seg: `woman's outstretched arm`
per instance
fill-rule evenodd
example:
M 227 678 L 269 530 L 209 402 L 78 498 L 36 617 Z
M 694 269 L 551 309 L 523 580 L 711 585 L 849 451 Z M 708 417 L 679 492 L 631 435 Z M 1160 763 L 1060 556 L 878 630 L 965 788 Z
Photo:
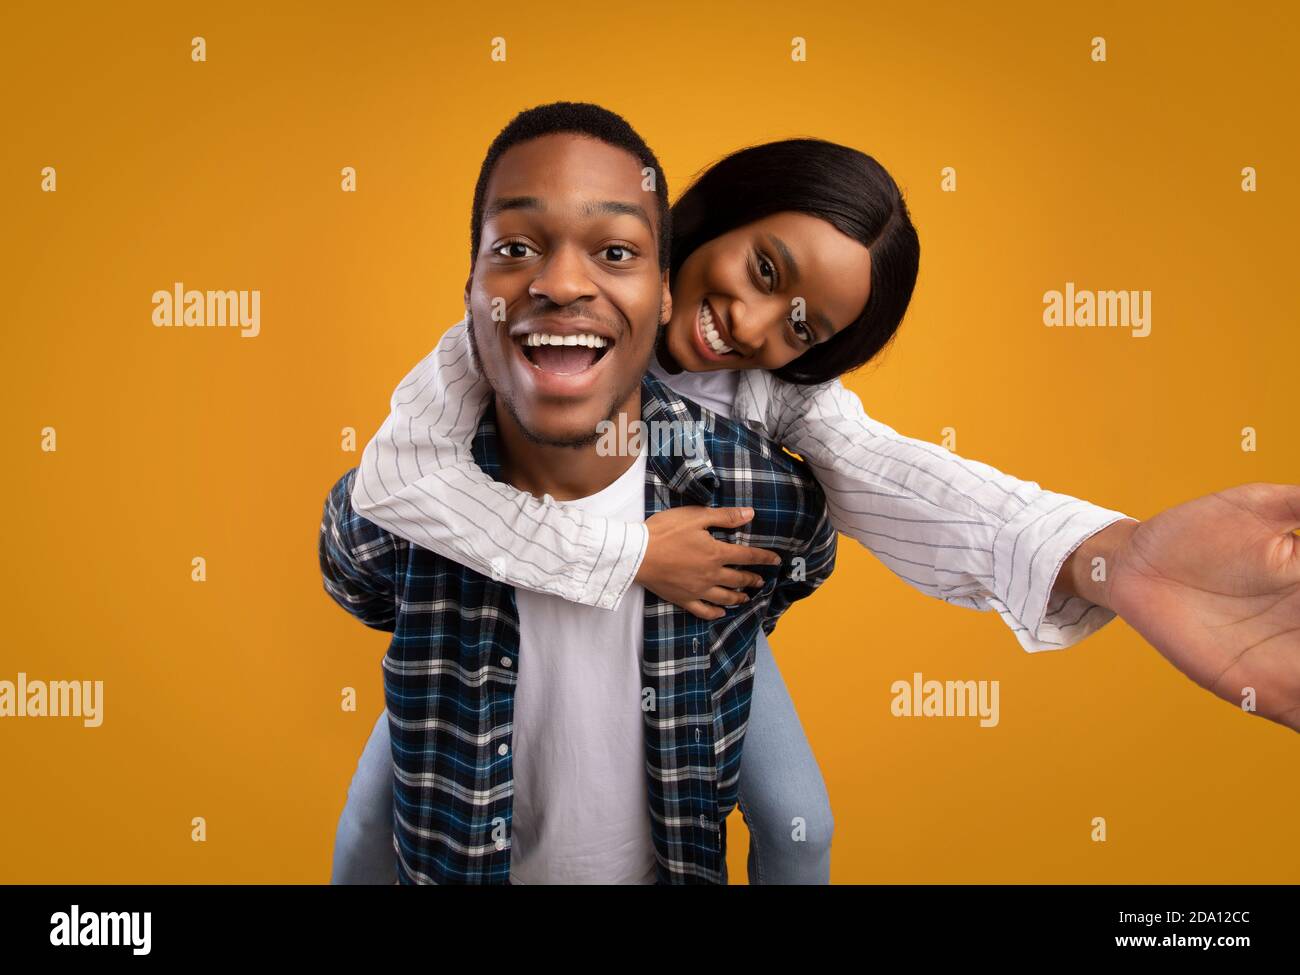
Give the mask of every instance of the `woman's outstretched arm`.
M 909 438 L 867 416 L 858 397 L 838 381 L 816 386 L 797 386 L 772 379 L 763 382 L 762 422 L 772 437 L 810 463 L 825 491 L 834 527 L 862 543 L 901 579 L 925 593 L 955 605 L 998 612 L 1026 651 L 1059 649 L 1076 643 L 1114 618 L 1115 612 L 1056 583 L 1066 558 L 1089 537 L 1127 516 L 1016 478 L 928 442 Z
M 955 604 L 997 610 L 1027 651 L 1068 647 L 1118 615 L 1188 678 L 1235 706 L 1300 732 L 1300 521 L 1300 485 L 1256 482 L 1229 488 L 1174 506 L 1142 521 L 1020 480 L 931 444 L 907 438 L 866 416 L 857 397 L 837 383 L 801 388 L 768 379 L 742 393 L 741 409 L 812 465 L 824 489 L 837 528 L 859 539 L 898 576 L 925 592 Z

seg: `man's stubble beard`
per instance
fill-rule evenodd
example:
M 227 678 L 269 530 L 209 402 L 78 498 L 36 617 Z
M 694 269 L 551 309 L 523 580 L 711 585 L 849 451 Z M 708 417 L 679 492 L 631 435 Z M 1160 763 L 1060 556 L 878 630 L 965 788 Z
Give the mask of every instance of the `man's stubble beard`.
M 538 433 L 530 428 L 524 421 L 515 404 L 510 390 L 502 390 L 492 383 L 491 378 L 483 367 L 477 344 L 476 332 L 472 310 L 466 308 L 466 319 L 468 324 L 473 365 L 491 386 L 498 401 L 504 404 L 516 426 L 528 441 L 539 446 L 580 449 L 595 444 L 602 436 L 599 421 L 590 433 L 574 438 L 551 438 Z M 641 384 L 646 368 L 633 378 L 626 389 L 615 395 L 605 413 L 604 422 L 614 422 L 619 408 Z M 665 327 L 661 322 L 657 327 L 656 340 L 651 349 L 652 357 Z M 649 367 L 649 356 L 644 366 Z

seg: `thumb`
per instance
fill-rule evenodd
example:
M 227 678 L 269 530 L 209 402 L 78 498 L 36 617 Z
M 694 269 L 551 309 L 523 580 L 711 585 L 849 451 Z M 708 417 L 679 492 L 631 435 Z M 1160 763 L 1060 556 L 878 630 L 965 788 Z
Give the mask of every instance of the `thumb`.
M 753 508 L 708 508 L 703 521 L 704 526 L 711 526 L 727 528 L 737 527 L 750 521 L 754 516 Z
M 1294 485 L 1254 482 L 1216 493 L 1219 498 L 1249 513 L 1260 520 L 1273 535 L 1266 554 L 1266 564 L 1288 584 L 1300 583 L 1300 538 L 1294 534 L 1300 527 L 1300 485 Z
M 1270 530 L 1281 532 L 1293 532 L 1300 529 L 1300 485 L 1253 482 L 1215 493 L 1219 499 L 1248 512 L 1266 523 Z

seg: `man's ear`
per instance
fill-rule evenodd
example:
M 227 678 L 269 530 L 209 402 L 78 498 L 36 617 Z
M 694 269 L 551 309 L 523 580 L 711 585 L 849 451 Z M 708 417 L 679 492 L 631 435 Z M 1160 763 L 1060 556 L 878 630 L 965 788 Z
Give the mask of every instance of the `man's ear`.
M 464 305 L 466 313 L 466 317 L 468 317 L 470 306 L 470 294 L 472 279 L 472 270 L 466 281 L 464 291 Z
M 672 297 L 669 285 L 669 273 L 666 269 L 662 274 L 661 289 L 661 305 L 659 323 L 661 326 L 666 324 L 671 320 L 672 312 Z

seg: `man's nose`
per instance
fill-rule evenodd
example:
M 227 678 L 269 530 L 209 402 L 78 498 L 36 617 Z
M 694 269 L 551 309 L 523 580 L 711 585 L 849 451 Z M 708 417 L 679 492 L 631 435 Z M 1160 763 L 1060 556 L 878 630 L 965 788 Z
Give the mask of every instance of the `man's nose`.
M 577 247 L 566 246 L 555 249 L 540 266 L 539 270 L 529 286 L 529 295 L 535 298 L 544 297 L 558 305 L 566 305 L 583 298 L 595 296 L 595 288 L 587 272 L 586 255 Z

